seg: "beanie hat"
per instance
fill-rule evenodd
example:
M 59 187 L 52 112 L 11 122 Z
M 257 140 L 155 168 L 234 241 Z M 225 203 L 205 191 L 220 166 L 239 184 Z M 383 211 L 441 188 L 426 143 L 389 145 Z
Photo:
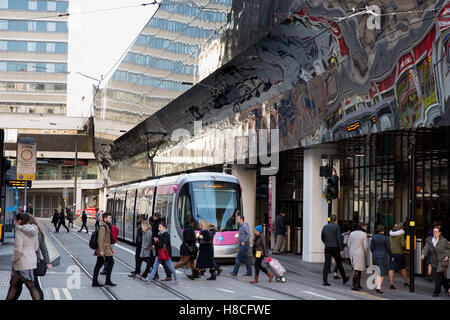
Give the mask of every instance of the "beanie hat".
M 260 225 L 259 225 L 255 227 L 255 230 L 259 232 L 260 233 L 262 233 L 263 229 L 264 228 Z

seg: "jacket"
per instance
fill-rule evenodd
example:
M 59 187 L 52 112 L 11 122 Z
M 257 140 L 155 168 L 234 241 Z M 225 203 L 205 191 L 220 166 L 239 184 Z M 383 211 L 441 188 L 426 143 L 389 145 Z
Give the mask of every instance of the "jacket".
M 386 259 L 388 254 L 390 259 L 392 256 L 392 252 L 390 246 L 389 238 L 381 233 L 377 233 L 379 234 L 374 235 L 371 241 L 370 248 L 371 252 L 372 250 L 372 255 L 373 259 Z
M 113 239 L 111 239 L 111 230 L 110 228 L 107 224 L 102 222 L 99 227 L 98 232 L 98 247 L 95 251 L 94 255 L 99 257 L 99 252 L 103 251 L 104 252 L 104 256 L 108 257 L 109 256 L 113 256 L 112 248 L 112 244 L 111 243 Z
M 140 224 L 139 223 L 136 235 L 136 246 L 142 246 L 143 238 L 142 240 L 143 236 L 143 232 Z
M 196 239 L 194 230 L 191 226 L 187 225 L 184 230 L 183 233 L 183 239 L 182 243 L 180 247 L 180 255 L 183 256 L 190 256 L 191 253 L 189 252 L 188 247 L 191 246 L 195 246 Z
M 168 251 L 169 257 L 173 256 L 172 255 L 172 251 L 170 237 L 169 233 L 167 229 L 166 229 L 162 232 L 164 233 L 158 233 L 157 239 L 158 239 L 155 244 L 155 248 L 158 250 L 163 248 L 164 245 L 164 243 Z
M 268 251 L 265 239 L 265 237 L 261 235 L 257 236 L 256 236 L 253 243 L 253 255 L 256 259 L 256 253 L 257 251 L 261 251 L 261 257 L 268 257 Z
M 427 256 L 428 252 L 431 252 L 431 257 L 430 261 L 433 269 L 437 272 L 444 272 L 447 270 L 449 261 L 443 262 L 446 256 L 450 258 L 450 244 L 446 239 L 441 236 L 438 241 L 435 248 L 432 242 L 432 237 L 427 239 L 422 254 L 423 256 Z
M 62 209 L 59 215 L 59 222 L 63 223 L 63 224 L 65 223 L 64 219 L 65 221 L 65 214 L 63 210 Z
M 342 258 L 346 258 L 349 259 L 350 257 L 349 248 L 348 246 L 349 234 L 348 234 L 345 232 L 341 234 L 343 241 L 344 248 L 342 256 Z
M 322 242 L 325 244 L 325 248 L 339 248 L 339 250 L 343 250 L 343 243 L 340 228 L 336 223 L 330 223 L 326 225 L 325 225 L 322 230 L 321 237 Z
M 406 249 L 406 241 L 404 236 L 405 232 L 405 231 L 401 229 L 396 231 L 391 230 L 389 234 L 390 234 L 390 239 L 389 237 L 391 250 L 393 254 L 404 254 Z
M 146 258 L 151 256 L 152 238 L 152 233 L 151 229 L 150 229 L 143 233 L 142 240 L 142 244 L 141 255 L 139 255 L 143 258 Z
M 211 268 L 215 267 L 214 260 L 214 255 L 211 243 L 212 241 L 211 235 L 209 231 L 207 230 L 202 230 L 201 234 L 203 238 L 200 242 L 199 252 L 197 262 L 196 268 Z
M 36 225 L 28 224 L 16 226 L 16 237 L 14 245 L 14 251 L 12 259 L 12 270 L 18 271 L 31 270 L 37 268 L 37 257 L 36 252 L 39 248 L 38 233 L 38 229 Z
M 53 224 L 57 224 L 59 220 L 59 213 L 57 212 L 56 211 L 53 215 L 51 223 Z
M 348 243 L 350 259 L 354 270 L 361 271 L 365 271 L 366 267 L 366 256 L 368 252 L 368 245 L 367 236 L 366 232 L 360 230 L 356 230 L 351 232 L 348 239 Z
M 247 244 L 245 245 L 249 244 L 250 240 L 250 231 L 249 226 L 247 222 L 243 222 L 239 227 L 239 239 L 238 237 L 239 245 L 241 242 L 245 242 Z
M 285 223 L 285 219 L 284 219 L 283 215 L 280 214 L 276 219 L 275 223 L 276 229 L 276 235 L 285 235 L 286 231 Z
M 82 222 L 85 223 L 87 222 L 87 215 L 88 214 L 84 213 L 82 215 Z
M 38 259 L 42 259 L 44 260 L 46 264 L 50 264 L 50 260 L 47 247 L 46 248 L 45 238 L 41 236 L 41 234 L 42 233 L 38 232 L 38 238 L 39 248 L 36 252 L 37 256 Z

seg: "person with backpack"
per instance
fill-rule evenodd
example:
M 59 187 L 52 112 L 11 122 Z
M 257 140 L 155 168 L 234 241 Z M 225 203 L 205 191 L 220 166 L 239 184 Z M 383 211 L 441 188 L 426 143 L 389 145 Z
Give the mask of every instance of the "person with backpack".
M 114 260 L 113 257 L 115 253 L 112 244 L 113 241 L 112 236 L 111 227 L 112 219 L 111 214 L 104 212 L 102 218 L 102 222 L 99 226 L 98 230 L 92 234 L 97 236 L 97 247 L 95 250 L 94 255 L 97 256 L 97 261 L 94 270 L 92 286 L 95 287 L 99 287 L 104 286 L 98 282 L 98 276 L 101 268 L 107 260 L 106 280 L 105 285 L 110 286 L 117 286 L 111 280 L 111 275 L 114 264 Z
M 117 242 L 118 234 L 119 232 L 117 227 L 111 223 L 109 226 L 111 227 L 111 237 L 112 241 L 111 244 L 113 245 Z M 108 266 L 108 263 L 105 259 L 105 262 L 103 266 L 103 270 L 100 273 L 100 275 L 106 275 Z
M 59 220 L 57 228 L 56 233 L 58 233 L 61 226 L 62 224 L 66 229 L 68 233 L 69 231 L 69 229 L 67 227 L 65 223 L 65 216 L 64 211 L 62 208 L 61 211 L 59 215 Z
M 96 208 L 95 219 L 96 220 L 95 225 L 95 230 L 97 231 L 99 227 L 100 223 L 100 213 L 98 208 Z
M 87 225 L 87 215 L 84 209 L 82 212 L 81 220 L 82 218 L 82 226 L 80 230 L 78 231 L 80 232 L 84 229 L 82 228 L 86 228 L 86 233 L 90 232 L 89 231 Z

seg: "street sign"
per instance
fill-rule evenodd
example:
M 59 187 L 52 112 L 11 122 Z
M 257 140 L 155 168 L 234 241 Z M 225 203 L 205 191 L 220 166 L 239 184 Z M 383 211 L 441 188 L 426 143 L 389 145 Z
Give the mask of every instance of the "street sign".
M 12 187 L 22 187 L 24 188 L 26 186 L 26 182 L 28 181 L 22 180 L 7 180 L 6 185 Z M 28 186 L 30 189 L 33 181 L 29 181 Z
M 36 140 L 31 138 L 19 138 L 17 145 L 17 167 L 16 180 L 36 180 Z

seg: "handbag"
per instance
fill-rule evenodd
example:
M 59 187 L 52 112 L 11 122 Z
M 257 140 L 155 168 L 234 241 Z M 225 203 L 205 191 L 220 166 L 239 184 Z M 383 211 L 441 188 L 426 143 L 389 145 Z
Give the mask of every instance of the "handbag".
M 158 250 L 158 260 L 161 261 L 166 261 L 170 259 L 168 251 L 165 245 L 164 246 L 163 248 Z
M 43 259 L 38 259 L 37 261 L 37 265 L 35 273 L 36 276 L 45 276 L 47 268 L 47 265 Z

